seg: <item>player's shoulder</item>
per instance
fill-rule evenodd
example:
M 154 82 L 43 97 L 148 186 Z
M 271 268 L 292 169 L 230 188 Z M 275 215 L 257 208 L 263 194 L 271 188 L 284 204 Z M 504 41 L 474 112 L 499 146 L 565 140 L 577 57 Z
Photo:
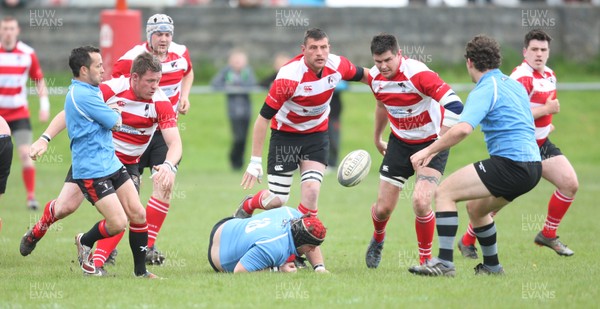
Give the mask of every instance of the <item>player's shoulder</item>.
M 175 42 L 171 42 L 168 50 L 170 53 L 174 53 L 180 56 L 184 54 L 187 50 L 187 48 L 185 45 L 176 43 Z
M 510 76 L 512 79 L 533 78 L 533 68 L 530 66 L 524 61 L 519 65 L 513 69 Z
M 105 91 L 109 89 L 115 93 L 119 93 L 125 90 L 129 89 L 130 85 L 129 80 L 130 82 L 130 77 L 121 76 L 119 77 L 113 78 L 104 82 L 100 85 L 101 90 Z
M 380 72 L 378 68 L 374 64 L 374 66 L 370 68 L 369 73 L 370 76 L 374 79 L 381 74 L 380 73 Z
M 428 68 L 426 64 L 418 60 L 405 57 L 402 61 L 400 65 L 400 71 L 408 78 L 410 78 L 420 73 L 425 72 L 433 72 Z
M 277 75 L 276 80 L 283 79 L 300 82 L 305 74 L 308 70 L 308 68 L 305 64 L 302 55 L 298 55 L 291 60 L 280 68 Z
M 137 45 L 132 48 L 125 53 L 119 60 L 132 60 L 139 55 L 145 52 L 149 52 L 147 48 L 146 42 L 141 44 Z
M 171 104 L 169 98 L 161 88 L 158 88 L 156 92 L 154 93 L 152 97 L 152 101 L 155 103 L 164 102 L 168 103 L 169 105 Z
M 551 67 L 545 66 L 544 70 L 547 74 L 548 73 L 552 75 L 555 75 L 555 72 L 550 68 Z
M 18 41 L 16 45 L 16 49 L 26 54 L 34 54 L 35 52 L 34 48 L 25 43 L 21 41 Z
M 344 58 L 341 56 L 335 54 L 329 53 L 326 65 L 334 69 L 337 69 L 343 60 Z

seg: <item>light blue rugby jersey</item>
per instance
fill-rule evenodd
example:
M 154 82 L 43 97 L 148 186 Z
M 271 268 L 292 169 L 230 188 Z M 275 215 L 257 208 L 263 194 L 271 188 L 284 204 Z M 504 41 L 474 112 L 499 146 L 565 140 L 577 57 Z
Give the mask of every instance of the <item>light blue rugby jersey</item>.
M 66 96 L 64 107 L 68 134 L 71 141 L 70 145 L 72 154 L 72 170 L 74 179 L 91 179 L 104 177 L 115 173 L 122 165 L 115 153 L 111 129 L 118 121 L 119 115 L 105 104 L 101 95 L 99 87 L 73 79 Z
M 249 271 L 256 271 L 271 267 L 280 266 L 284 264 L 290 255 L 297 253 L 291 233 L 290 220 L 299 218 L 303 215 L 295 209 L 284 206 L 279 208 L 263 212 L 246 219 L 232 219 L 224 223 L 219 244 L 220 248 L 219 256 L 222 268 L 228 272 L 232 272 L 239 261 Z
M 536 143 L 534 121 L 530 108 L 529 98 L 523 86 L 518 82 L 505 75 L 497 68 L 484 74 L 467 98 L 464 109 L 458 122 L 466 122 L 474 128 L 480 124 L 490 156 L 498 156 L 521 162 L 541 161 L 539 149 Z

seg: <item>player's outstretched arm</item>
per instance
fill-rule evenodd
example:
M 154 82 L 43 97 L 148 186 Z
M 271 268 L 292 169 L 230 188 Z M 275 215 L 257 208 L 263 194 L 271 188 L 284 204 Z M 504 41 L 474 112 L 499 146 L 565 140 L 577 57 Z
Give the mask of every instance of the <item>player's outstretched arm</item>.
M 34 142 L 30 147 L 30 151 L 29 155 L 31 159 L 36 160 L 44 154 L 47 150 L 49 142 L 62 131 L 66 128 L 65 112 L 63 110 L 56 115 L 52 120 L 48 126 L 39 139 Z

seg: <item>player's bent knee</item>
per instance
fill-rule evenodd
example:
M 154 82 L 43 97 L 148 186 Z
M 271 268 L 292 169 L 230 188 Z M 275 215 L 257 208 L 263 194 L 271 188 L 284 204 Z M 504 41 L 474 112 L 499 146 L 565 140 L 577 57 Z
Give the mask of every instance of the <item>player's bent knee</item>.
M 579 186 L 578 179 L 576 178 L 570 178 L 572 179 L 568 179 L 565 189 L 559 190 L 561 193 L 569 197 L 574 197 L 578 190 Z M 564 190 L 565 192 L 562 191 Z
M 109 220 L 108 218 L 106 221 L 106 228 L 109 234 L 112 236 L 116 235 L 120 233 L 126 229 L 127 225 L 127 219 L 125 218 L 116 218 Z
M 133 207 L 133 209 L 130 209 L 128 215 L 128 219 L 132 222 L 137 224 L 141 224 L 145 222 L 146 222 L 146 212 L 144 208 L 142 207 Z
M 62 219 L 68 216 L 73 213 L 79 208 L 80 204 L 69 203 L 63 204 L 57 202 L 54 206 L 54 216 L 58 219 Z
M 469 216 L 469 217 L 480 218 L 487 216 L 489 212 L 483 209 L 474 203 L 472 202 L 467 202 L 466 205 L 466 209 Z
M 431 195 L 421 196 L 413 196 L 413 208 L 416 214 L 417 213 L 425 213 L 422 215 L 426 215 L 431 209 L 432 197 Z
M 388 203 L 381 203 L 378 199 L 378 202 L 373 204 L 372 206 L 373 210 L 372 209 L 373 214 L 378 218 L 376 219 L 383 220 L 389 218 L 393 212 L 394 208 L 394 206 Z

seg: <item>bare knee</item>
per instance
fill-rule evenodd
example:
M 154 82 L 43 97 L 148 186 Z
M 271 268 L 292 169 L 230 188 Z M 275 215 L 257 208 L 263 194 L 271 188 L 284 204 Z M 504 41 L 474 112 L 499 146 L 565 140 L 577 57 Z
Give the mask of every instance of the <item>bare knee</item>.
M 557 188 L 560 193 L 568 197 L 574 197 L 578 190 L 579 186 L 578 179 L 575 177 L 569 177 L 562 185 Z
M 68 216 L 77 210 L 80 206 L 82 202 L 82 200 L 76 199 L 71 199 L 67 200 L 57 200 L 54 205 L 53 208 L 54 212 L 54 216 L 58 219 L 62 219 Z
M 375 215 L 378 219 L 383 220 L 389 218 L 393 212 L 393 211 L 395 207 L 394 206 L 391 202 L 384 199 L 378 199 L 377 204 L 376 202 L 373 206 Z
M 142 224 L 146 222 L 146 212 L 144 208 L 138 202 L 138 205 L 133 206 L 135 207 L 130 207 L 129 210 L 128 216 L 130 221 L 137 224 Z
M 416 195 L 413 195 L 413 208 L 415 215 L 420 216 L 424 216 L 428 215 L 431 211 L 432 210 L 431 206 L 432 200 L 432 194 L 420 194 Z
M 117 217 L 111 218 L 107 218 L 105 222 L 106 228 L 109 234 L 112 235 L 116 235 L 120 233 L 126 229 L 127 225 L 127 220 L 126 216 L 119 216 Z

